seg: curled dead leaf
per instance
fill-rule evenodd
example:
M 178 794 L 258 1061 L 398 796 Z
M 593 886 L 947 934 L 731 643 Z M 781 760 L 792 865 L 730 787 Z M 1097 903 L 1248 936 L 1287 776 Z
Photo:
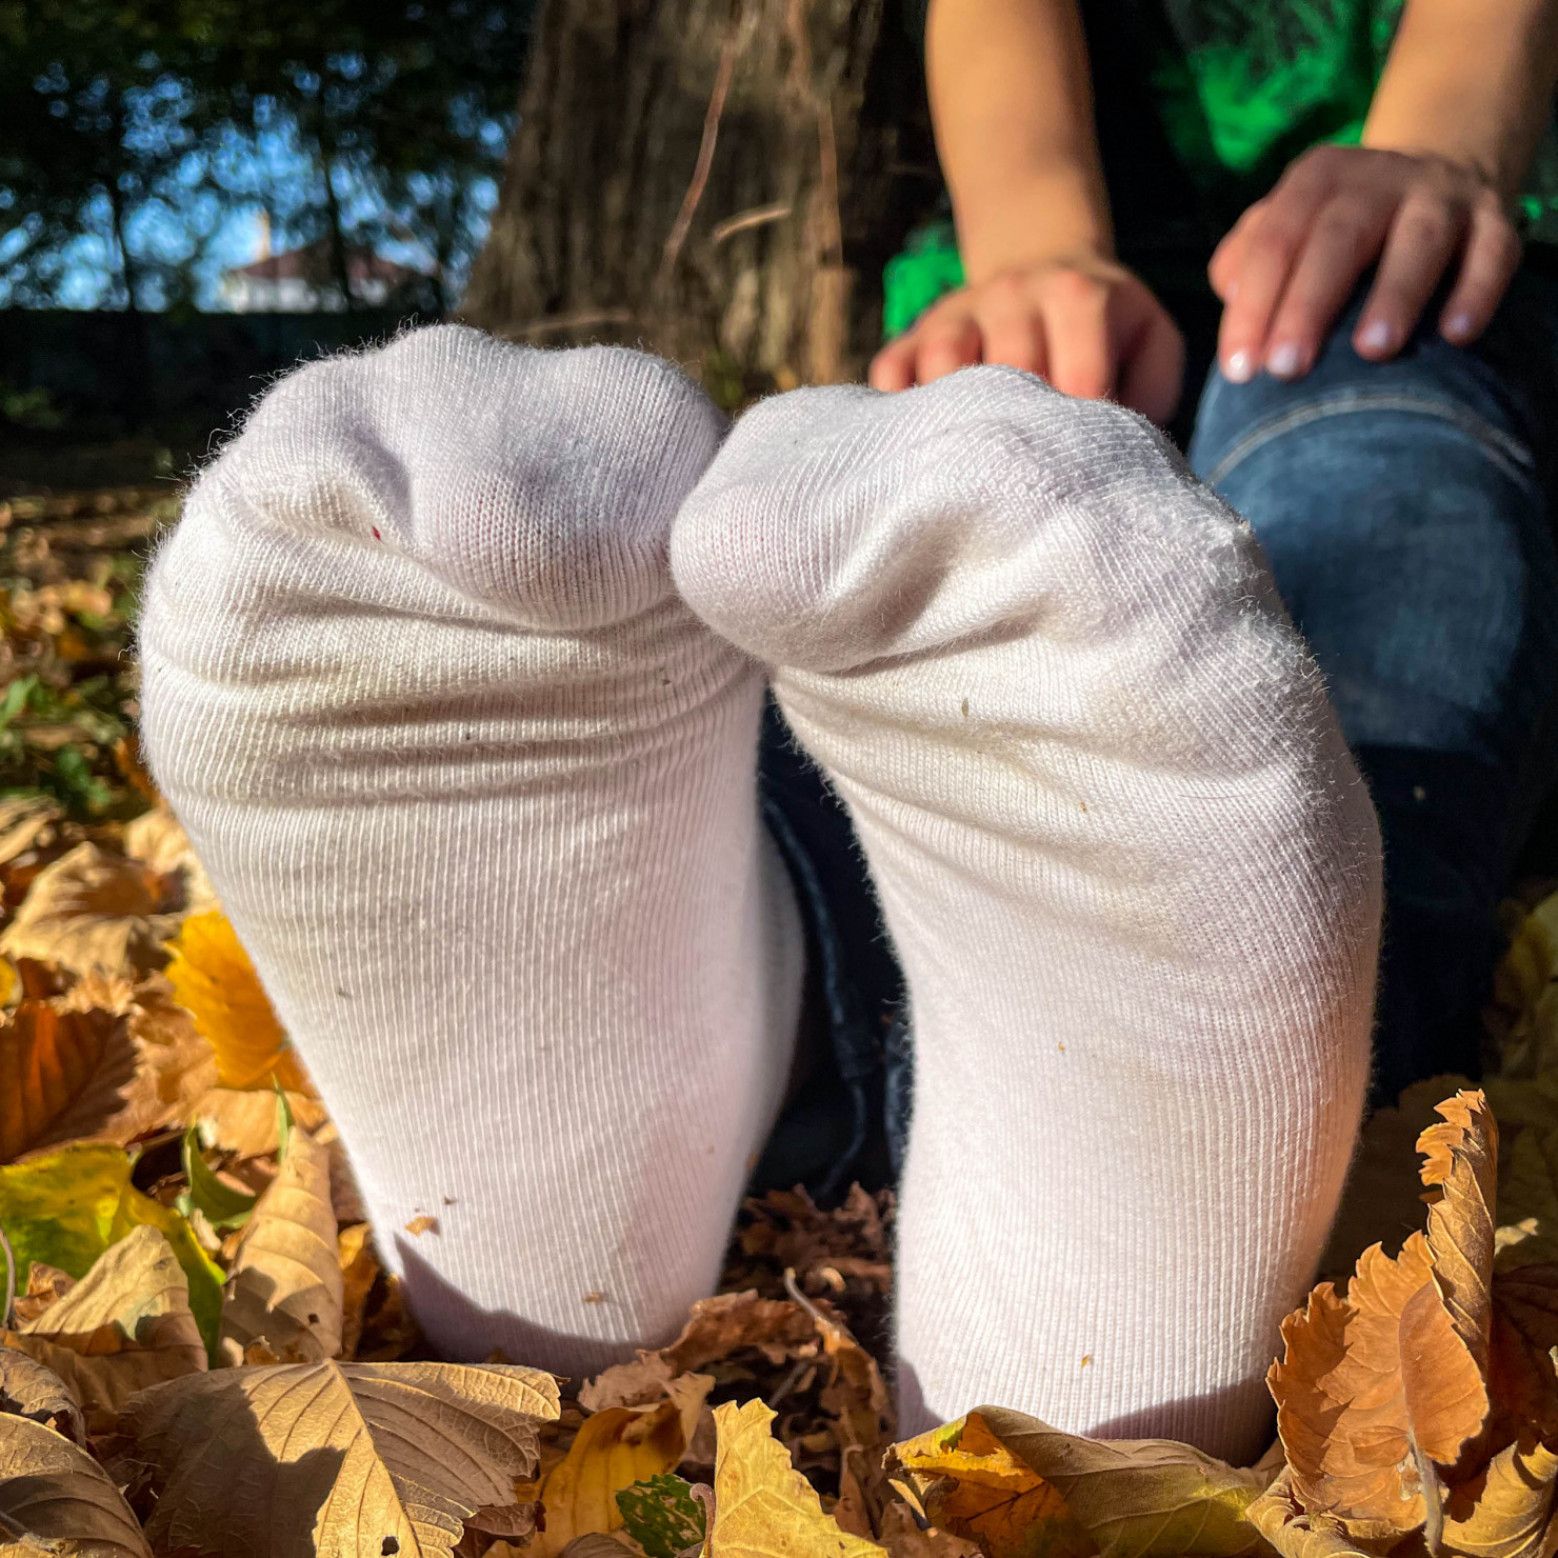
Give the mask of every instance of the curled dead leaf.
M 336 1357 L 341 1350 L 344 1307 L 344 1281 L 337 1244 L 338 1229 L 330 1198 L 330 1159 L 328 1151 L 304 1132 L 294 1129 L 284 1163 L 251 1212 L 228 1281 L 222 1319 L 222 1354 L 231 1362 L 240 1362 L 249 1348 L 261 1342 L 282 1362 L 304 1362 Z
M 549 1375 L 517 1366 L 428 1363 L 373 1364 L 327 1362 L 218 1370 L 160 1385 L 133 1398 L 122 1420 L 138 1458 L 149 1467 L 159 1497 L 146 1534 L 159 1551 L 189 1548 L 208 1558 L 251 1558 L 255 1552 L 305 1553 L 322 1558 L 363 1558 L 389 1552 L 404 1558 L 444 1558 L 460 1541 L 465 1521 L 479 1509 L 514 1505 L 516 1481 L 533 1474 L 537 1461 L 537 1426 L 558 1416 L 557 1382 Z M 262 1479 L 234 1477 L 239 1465 L 264 1466 Z M 215 1441 L 226 1446 L 223 1457 L 202 1453 Z
M 1542 1558 L 1558 1540 L 1552 1526 L 1558 1483 L 1558 1447 L 1527 1439 L 1504 1448 L 1479 1475 L 1456 1490 L 1446 1514 L 1441 1552 L 1448 1558 Z
M 1348 1535 L 1340 1520 L 1323 1514 L 1312 1515 L 1302 1508 L 1293 1492 L 1290 1473 L 1284 1471 L 1263 1494 L 1249 1505 L 1247 1517 L 1266 1542 L 1283 1558 L 1373 1558 L 1377 1554 L 1386 1552 L 1400 1540 L 1400 1532 L 1390 1528 L 1371 1545 L 1364 1545 Z
M 0 1539 L 11 1536 L 19 1538 L 16 1548 L 6 1541 L 0 1551 L 53 1554 L 60 1558 L 152 1558 L 152 1550 L 118 1487 L 86 1451 L 49 1428 L 24 1417 L 0 1416 Z
M 125 825 L 124 848 L 127 855 L 141 862 L 160 875 L 177 879 L 180 886 L 179 898 L 186 913 L 203 912 L 217 905 L 215 892 L 184 830 L 165 803 L 160 803 Z
M 11 957 L 55 964 L 74 973 L 145 971 L 160 965 L 164 958 L 163 943 L 177 930 L 179 915 L 170 912 L 169 883 L 140 863 L 108 852 L 93 844 L 84 843 L 41 870 L 0 940 L 0 951 Z
M 55 1371 L 90 1416 L 112 1417 L 136 1391 L 207 1367 L 206 1350 L 190 1307 L 187 1278 L 166 1238 L 154 1227 L 142 1224 L 104 1252 L 82 1279 L 34 1319 L 0 1335 L 6 1346 L 27 1354 Z
M 73 1395 L 63 1379 L 43 1363 L 23 1352 L 0 1348 L 0 1413 L 24 1417 L 48 1427 L 79 1444 L 85 1444 L 86 1430 L 79 1400 Z

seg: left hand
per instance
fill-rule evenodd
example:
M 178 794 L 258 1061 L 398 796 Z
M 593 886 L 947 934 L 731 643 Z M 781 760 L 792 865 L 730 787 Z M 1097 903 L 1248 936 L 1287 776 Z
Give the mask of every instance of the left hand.
M 1292 162 L 1270 195 L 1250 207 L 1218 246 L 1208 269 L 1212 285 L 1224 304 L 1217 356 L 1225 376 L 1240 383 L 1262 369 L 1282 378 L 1297 378 L 1312 368 L 1332 325 L 1366 270 L 1377 265 L 1377 274 L 1352 336 L 1353 347 L 1364 357 L 1384 361 L 1403 348 L 1431 298 L 1451 270 L 1455 277 L 1438 322 L 1441 334 L 1456 345 L 1471 342 L 1487 327 L 1519 264 L 1521 245 L 1497 191 L 1482 172 L 1438 156 L 1354 146 L 1322 146 Z

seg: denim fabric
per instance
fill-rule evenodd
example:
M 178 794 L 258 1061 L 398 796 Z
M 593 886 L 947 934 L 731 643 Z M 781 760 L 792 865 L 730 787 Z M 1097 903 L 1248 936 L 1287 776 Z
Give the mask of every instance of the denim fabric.
M 1444 1072 L 1479 1073 L 1479 1013 L 1496 953 L 1496 906 L 1558 769 L 1558 559 L 1552 528 L 1558 398 L 1558 275 L 1527 265 L 1485 338 L 1470 350 L 1451 347 L 1425 328 L 1392 363 L 1368 364 L 1347 344 L 1356 301 L 1309 376 L 1289 384 L 1264 376 L 1237 386 L 1213 371 L 1188 426 L 1190 466 L 1250 520 L 1270 559 L 1281 593 L 1324 669 L 1340 719 L 1377 803 L 1386 850 L 1386 932 L 1376 1045 L 1376 1102 L 1392 1098 L 1410 1082 Z M 803 1183 L 827 1197 L 856 1177 L 879 1184 L 896 1172 L 907 1127 L 912 1077 L 912 1040 L 901 1018 L 902 986 L 847 816 L 770 710 L 760 765 L 771 825 L 790 862 L 813 942 L 814 1023 L 826 1036 L 811 1077 L 780 1124 L 758 1177 L 765 1183 Z M 1209 353 L 1211 340 L 1191 339 L 1192 356 Z
M 1552 526 L 1550 452 L 1558 406 L 1558 282 L 1529 270 L 1518 278 L 1487 337 L 1469 351 L 1449 346 L 1429 327 L 1394 361 L 1371 365 L 1348 342 L 1357 302 L 1307 377 L 1286 383 L 1264 376 L 1239 386 L 1212 372 L 1201 400 L 1188 453 L 1192 469 L 1249 520 L 1269 557 L 1280 592 L 1320 662 L 1346 735 L 1374 794 L 1386 850 L 1386 927 L 1376 1039 L 1376 1102 L 1392 1098 L 1413 1081 L 1447 1071 L 1479 1074 L 1479 1016 L 1497 949 L 1495 911 L 1558 764 L 1558 573 Z

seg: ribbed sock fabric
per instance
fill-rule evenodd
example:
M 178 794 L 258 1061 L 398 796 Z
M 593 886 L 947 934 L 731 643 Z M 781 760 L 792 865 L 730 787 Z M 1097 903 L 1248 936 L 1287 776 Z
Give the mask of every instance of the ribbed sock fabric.
M 712 1291 L 736 1204 L 783 1092 L 799 998 L 801 943 L 790 889 L 758 823 L 754 766 L 762 677 L 749 661 L 709 633 L 673 594 L 667 560 L 670 518 L 718 445 L 724 422 L 699 390 L 664 363 L 616 348 L 541 354 L 450 326 L 407 335 L 382 350 L 304 368 L 275 387 L 199 484 L 149 577 L 142 628 L 145 733 L 153 770 L 193 840 L 342 1133 L 385 1252 L 433 1344 L 455 1356 L 508 1358 L 579 1375 L 676 1330 L 690 1302 Z
M 899 1226 L 898 1339 L 905 1432 L 992 1401 L 1076 1432 L 1180 1437 L 1234 1458 L 1258 1454 L 1270 1430 L 1263 1376 L 1318 1258 L 1347 1169 L 1365 1088 L 1379 916 L 1379 847 L 1373 811 L 1336 728 L 1314 664 L 1281 609 L 1249 529 L 1195 482 L 1147 424 L 1111 406 L 1068 400 L 1025 374 L 980 367 L 895 397 L 852 388 L 804 390 L 763 403 L 741 420 L 676 520 L 671 566 L 683 598 L 717 631 L 768 664 L 786 718 L 849 804 L 908 980 L 915 1051 L 915 1099 Z

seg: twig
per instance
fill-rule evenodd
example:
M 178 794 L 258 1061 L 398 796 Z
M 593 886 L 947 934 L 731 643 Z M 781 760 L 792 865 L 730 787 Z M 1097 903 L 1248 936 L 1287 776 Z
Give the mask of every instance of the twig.
M 621 309 L 601 309 L 584 311 L 542 319 L 506 332 L 509 336 L 529 338 L 602 325 L 630 324 L 633 317 L 629 311 Z
M 654 288 L 659 292 L 669 284 L 695 214 L 704 194 L 711 170 L 721 120 L 737 61 L 746 43 L 747 27 L 743 0 L 736 0 L 729 29 L 722 44 L 715 79 L 705 114 L 699 148 L 692 176 L 679 210 L 665 241 Z
M 769 205 L 750 209 L 736 214 L 718 223 L 711 229 L 710 238 L 712 244 L 719 245 L 741 232 L 785 218 L 791 214 L 793 207 L 790 202 L 777 202 Z
M 1419 1475 L 1425 1510 L 1425 1519 L 1423 1535 L 1424 1544 L 1429 1554 L 1436 1558 L 1442 1550 L 1444 1530 L 1444 1499 L 1443 1488 L 1434 1465 L 1412 1436 L 1410 1441 L 1412 1452 Z

